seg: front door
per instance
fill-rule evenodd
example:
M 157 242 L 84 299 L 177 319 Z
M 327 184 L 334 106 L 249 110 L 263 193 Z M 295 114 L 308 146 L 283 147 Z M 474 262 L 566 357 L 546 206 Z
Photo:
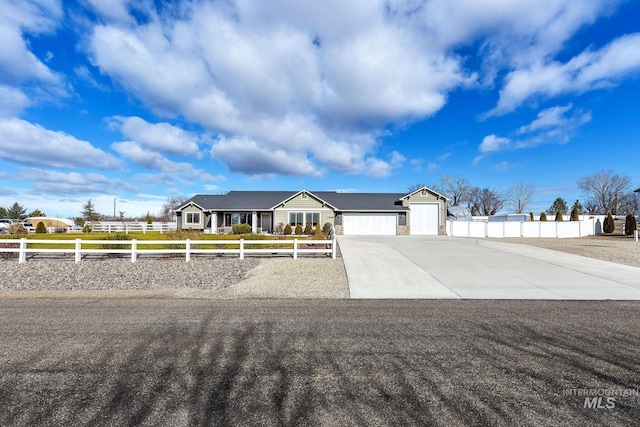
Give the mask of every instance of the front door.
M 272 217 L 271 213 L 261 213 L 261 227 L 263 232 L 272 233 L 272 226 L 271 221 L 272 223 Z

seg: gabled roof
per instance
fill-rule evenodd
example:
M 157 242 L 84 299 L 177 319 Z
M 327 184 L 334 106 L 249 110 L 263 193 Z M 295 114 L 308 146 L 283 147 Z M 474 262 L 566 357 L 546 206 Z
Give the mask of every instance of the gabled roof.
M 449 200 L 451 199 L 447 197 L 429 188 L 429 187 L 424 186 L 422 187 L 417 189 L 407 194 L 402 195 L 400 199 L 398 200 L 402 200 L 408 198 L 409 198 L 415 194 L 416 194 L 425 190 L 439 198 L 441 198 L 444 200 Z
M 635 190 L 633 191 L 635 192 L 640 192 L 640 188 L 639 188 Z
M 233 211 L 270 210 L 275 206 L 295 193 L 291 191 L 231 191 L 223 195 L 196 195 L 187 201 L 183 206 L 185 206 L 191 202 L 195 203 L 205 210 L 228 211 Z
M 297 192 L 286 199 L 281 201 L 272 207 L 272 209 L 274 209 L 278 207 L 278 205 L 284 204 L 293 199 L 299 195 L 305 193 L 312 196 L 312 197 L 326 205 L 328 205 L 335 210 L 336 206 L 330 203 L 318 196 L 318 192 L 311 192 L 303 189 L 303 190 Z M 330 192 L 328 193 L 332 193 L 334 192 Z

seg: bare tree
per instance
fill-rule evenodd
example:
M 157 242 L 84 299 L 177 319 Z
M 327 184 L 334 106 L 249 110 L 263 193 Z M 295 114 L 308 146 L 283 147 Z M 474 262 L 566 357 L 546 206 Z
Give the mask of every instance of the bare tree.
M 505 198 L 512 208 L 514 213 L 522 214 L 531 200 L 535 191 L 535 187 L 531 184 L 523 183 L 517 183 L 510 187 L 505 191 Z
M 602 170 L 593 174 L 582 177 L 578 182 L 578 187 L 583 190 L 588 199 L 595 201 L 598 207 L 598 213 L 603 214 L 610 213 L 615 216 L 618 212 L 622 213 L 625 203 L 625 199 L 631 191 L 631 179 L 626 175 L 618 175 L 609 170 Z
M 452 206 L 458 206 L 462 203 L 470 201 L 470 193 L 473 188 L 469 182 L 463 177 L 455 175 L 444 175 L 441 179 L 439 184 L 433 187 L 435 190 L 444 195 L 450 198 L 449 204 Z
M 168 221 L 173 220 L 174 216 L 173 210 L 185 203 L 189 198 L 185 196 L 176 196 L 168 198 L 162 207 L 161 216 L 163 220 Z
M 487 188 L 481 189 L 478 187 L 473 187 L 470 192 L 470 204 L 472 207 L 472 214 L 475 213 L 485 216 L 495 215 L 504 205 L 503 199 L 499 192 L 495 190 L 491 190 Z
M 408 192 L 411 193 L 422 188 L 428 186 L 424 183 L 417 183 L 408 187 Z

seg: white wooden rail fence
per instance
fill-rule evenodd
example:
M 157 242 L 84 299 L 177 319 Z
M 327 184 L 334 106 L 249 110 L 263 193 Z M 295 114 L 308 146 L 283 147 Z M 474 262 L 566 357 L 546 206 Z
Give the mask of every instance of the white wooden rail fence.
M 130 256 L 131 262 L 136 262 L 139 255 L 150 254 L 184 254 L 186 262 L 189 262 L 193 254 L 237 254 L 241 261 L 248 254 L 261 254 L 265 255 L 292 254 L 294 260 L 301 255 L 312 254 L 329 254 L 335 261 L 337 252 L 336 239 L 328 240 L 309 240 L 305 239 L 279 240 L 189 240 L 90 240 L 76 239 L 72 241 L 68 240 L 42 240 L 21 238 L 1 240 L 0 243 L 18 243 L 18 247 L 0 247 L 0 253 L 18 253 L 18 263 L 27 262 L 27 253 L 41 253 L 45 254 L 60 253 L 74 254 L 76 263 L 81 261 L 83 255 L 94 254 L 125 254 Z M 87 248 L 86 245 L 106 245 L 131 246 L 127 249 L 115 248 L 106 248 L 101 249 Z M 28 247 L 33 244 L 47 244 L 72 246 L 67 248 L 38 248 Z M 145 245 L 184 246 L 184 248 L 144 249 Z M 216 248 L 201 248 L 202 245 L 215 245 Z M 257 248 L 252 246 L 263 246 L 268 245 L 277 247 Z M 230 245 L 239 246 L 238 248 L 226 248 Z

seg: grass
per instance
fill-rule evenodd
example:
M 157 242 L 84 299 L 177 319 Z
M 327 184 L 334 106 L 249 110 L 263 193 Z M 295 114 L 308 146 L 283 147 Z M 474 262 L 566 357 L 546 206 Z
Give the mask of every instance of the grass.
M 267 248 L 267 245 L 250 244 L 246 241 L 265 240 L 291 240 L 296 239 L 303 240 L 310 239 L 310 236 L 269 236 L 252 234 L 238 235 L 203 234 L 194 232 L 180 231 L 162 233 L 158 232 L 128 232 L 106 233 L 96 232 L 77 234 L 62 233 L 7 235 L 0 235 L 0 240 L 15 240 L 23 238 L 30 240 L 68 240 L 68 243 L 48 244 L 30 244 L 29 247 L 34 248 L 68 249 L 73 247 L 76 239 L 87 240 L 112 240 L 114 245 L 96 244 L 83 245 L 83 248 L 92 249 L 114 248 L 129 249 L 130 245 L 125 241 L 135 239 L 139 241 L 158 240 L 184 240 L 189 239 L 193 241 L 202 240 L 236 240 L 245 239 L 245 249 Z M 185 249 L 185 244 L 152 244 L 143 246 L 143 249 Z M 192 248 L 209 249 L 225 248 L 230 249 L 238 249 L 240 245 L 224 245 L 208 244 L 200 245 L 192 243 Z M 289 245 L 271 245 L 272 248 L 293 248 L 293 242 Z

